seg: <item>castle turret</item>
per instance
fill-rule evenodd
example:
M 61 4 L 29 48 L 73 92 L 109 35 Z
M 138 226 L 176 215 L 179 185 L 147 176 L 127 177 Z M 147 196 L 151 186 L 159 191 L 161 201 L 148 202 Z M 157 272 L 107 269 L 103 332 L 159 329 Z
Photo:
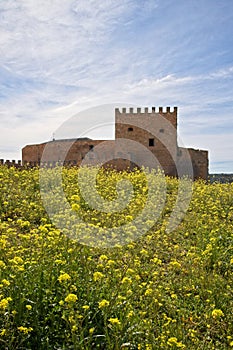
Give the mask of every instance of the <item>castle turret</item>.
M 169 174 L 176 174 L 175 165 L 177 154 L 177 107 L 173 107 L 173 112 L 170 107 L 162 108 L 164 107 L 154 107 L 150 108 L 146 107 L 143 109 L 138 107 L 134 109 L 131 107 L 129 108 L 115 109 L 115 138 L 118 139 L 122 138 L 138 142 L 147 148 L 157 159 L 166 173 Z M 137 152 L 137 159 L 139 156 Z

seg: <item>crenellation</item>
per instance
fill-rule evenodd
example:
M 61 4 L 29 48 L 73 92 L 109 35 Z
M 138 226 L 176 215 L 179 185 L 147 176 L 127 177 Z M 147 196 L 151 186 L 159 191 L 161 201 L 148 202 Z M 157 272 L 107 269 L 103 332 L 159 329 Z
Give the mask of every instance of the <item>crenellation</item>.
M 2 159 L 0 159 L 0 165 L 9 167 L 13 167 L 20 168 L 22 167 L 21 160 L 13 160 L 15 159 L 11 160 L 7 159 L 8 160 Z
M 173 112 L 170 106 L 166 107 L 159 106 L 159 107 L 152 106 L 150 112 L 149 107 L 144 107 L 144 111 L 141 107 L 132 108 L 134 107 L 129 107 L 128 109 L 125 107 L 124 107 L 120 110 L 119 108 L 115 108 L 115 115 L 124 114 L 164 114 L 177 114 L 177 107 L 173 107 Z

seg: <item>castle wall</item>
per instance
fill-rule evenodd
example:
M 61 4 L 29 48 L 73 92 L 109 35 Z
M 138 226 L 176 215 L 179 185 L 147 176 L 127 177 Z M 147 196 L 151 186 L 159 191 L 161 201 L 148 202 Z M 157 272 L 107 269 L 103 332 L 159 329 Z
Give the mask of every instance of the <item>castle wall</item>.
M 200 178 L 206 180 L 208 179 L 208 151 L 202 150 L 197 150 L 189 148 L 188 151 L 191 157 L 193 167 L 194 171 L 194 178 L 196 179 Z
M 8 160 L 0 159 L 0 165 L 4 165 L 8 167 L 12 167 L 13 166 L 17 168 L 21 168 L 22 167 L 21 160 Z
M 92 152 L 96 146 L 106 141 L 101 140 L 77 140 L 74 139 L 70 140 L 56 140 L 41 144 L 33 145 L 28 145 L 23 148 L 22 153 L 23 165 L 27 164 L 38 165 L 43 161 L 45 163 L 52 163 L 56 164 L 61 162 L 67 165 L 80 165 L 87 153 L 91 163 L 93 162 L 95 157 L 96 162 L 101 161 L 100 160 L 108 157 L 111 150 L 110 143 L 109 147 L 104 149 L 106 154 L 101 153 L 101 150 Z
M 178 165 L 181 169 L 185 169 L 189 161 L 187 160 L 187 156 L 189 156 L 191 160 L 191 163 L 193 171 L 193 175 L 194 179 L 202 179 L 207 180 L 208 176 L 208 151 L 202 150 L 196 150 L 191 148 L 185 149 L 187 148 L 182 148 L 180 147 L 178 151 L 177 163 Z
M 23 148 L 22 151 L 22 163 L 23 165 L 36 163 L 34 164 L 40 164 L 40 162 L 44 148 L 46 144 L 47 143 L 44 143 L 42 144 L 28 145 Z

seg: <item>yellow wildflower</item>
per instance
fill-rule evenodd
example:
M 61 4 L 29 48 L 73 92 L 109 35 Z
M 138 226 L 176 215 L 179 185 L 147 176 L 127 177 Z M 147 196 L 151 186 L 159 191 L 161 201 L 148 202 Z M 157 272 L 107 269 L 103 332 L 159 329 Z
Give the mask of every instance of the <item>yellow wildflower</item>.
M 2 329 L 1 333 L 0 331 L 0 336 L 4 336 L 6 333 L 6 329 Z
M 31 327 L 28 328 L 28 327 L 21 326 L 17 328 L 19 331 L 25 334 L 27 334 L 33 330 L 33 328 Z
M 126 317 L 129 318 L 133 316 L 134 314 L 134 313 L 131 309 L 131 312 L 130 310 Z
M 215 318 L 219 318 L 224 316 L 224 314 L 222 310 L 220 309 L 214 309 L 212 312 L 212 317 Z
M 96 273 L 95 271 L 93 275 L 94 281 L 98 281 L 104 277 L 104 274 L 100 273 L 102 272 L 97 271 Z
M 146 289 L 145 294 L 145 296 L 149 295 L 153 293 L 153 290 L 151 288 L 147 288 L 149 289 Z
M 100 260 L 107 260 L 109 258 L 105 255 L 101 255 L 100 258 Z
M 72 195 L 71 200 L 76 201 L 80 201 L 80 199 L 79 195 L 75 194 L 77 195 Z
M 5 268 L 6 265 L 5 264 L 1 259 L 0 261 L 0 268 Z
M 108 321 L 113 325 L 121 325 L 121 323 L 118 318 L 109 318 Z
M 174 347 L 172 346 L 176 346 L 178 348 L 185 348 L 185 345 L 181 342 L 178 341 L 176 337 L 172 337 L 168 339 L 167 343 L 168 345 Z
M 109 301 L 108 301 L 104 299 L 102 300 L 98 303 L 99 308 L 103 308 L 108 306 L 110 304 Z
M 80 205 L 76 203 L 72 204 L 72 210 L 74 211 L 78 211 L 80 209 Z
M 181 265 L 178 261 L 174 260 L 175 261 L 171 261 L 169 265 L 174 267 L 175 268 L 179 269 L 180 267 L 181 269 Z
M 85 305 L 82 307 L 84 310 L 87 310 L 91 307 L 89 305 Z
M 58 280 L 60 283 L 65 282 L 71 279 L 71 276 L 67 273 L 62 273 L 58 278 Z
M 72 327 L 72 332 L 75 332 L 77 329 L 77 327 L 78 326 L 74 325 Z
M 10 284 L 10 282 L 8 280 L 4 279 L 3 278 L 2 283 L 4 286 L 9 286 Z
M 121 282 L 123 284 L 128 284 L 126 283 L 131 284 L 132 282 L 131 278 L 127 277 L 124 277 Z
M 71 303 L 76 302 L 78 298 L 77 297 L 75 294 L 70 293 L 65 299 L 65 302 Z
M 89 333 L 91 336 L 94 332 L 95 328 L 93 327 L 89 329 Z
M 6 298 L 5 298 L 1 300 L 0 301 L 0 309 L 6 309 L 8 306 L 10 301 L 12 301 L 12 298 L 8 297 Z

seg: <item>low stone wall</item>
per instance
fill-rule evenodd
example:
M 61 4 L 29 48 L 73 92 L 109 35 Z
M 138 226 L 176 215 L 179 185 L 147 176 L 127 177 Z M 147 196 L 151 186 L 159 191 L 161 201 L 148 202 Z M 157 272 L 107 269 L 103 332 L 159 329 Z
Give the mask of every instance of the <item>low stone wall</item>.
M 8 167 L 12 167 L 13 166 L 17 168 L 21 168 L 22 167 L 22 163 L 21 160 L 8 160 L 0 159 L 0 165 L 4 165 Z

